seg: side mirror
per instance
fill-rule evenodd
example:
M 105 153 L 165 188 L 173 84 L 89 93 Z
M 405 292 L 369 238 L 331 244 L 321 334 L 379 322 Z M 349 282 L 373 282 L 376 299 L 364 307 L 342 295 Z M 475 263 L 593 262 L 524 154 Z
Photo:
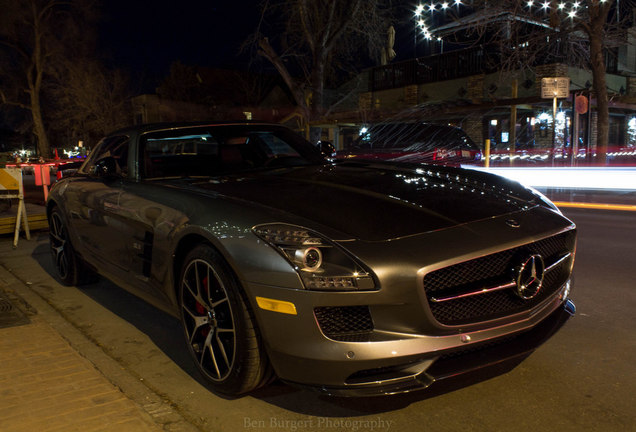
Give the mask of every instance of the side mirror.
M 320 151 L 324 157 L 335 157 L 336 155 L 336 149 L 334 145 L 330 142 L 326 141 L 321 141 L 319 142 L 318 143 L 318 147 Z
M 68 168 L 70 169 L 58 170 L 57 174 L 57 178 L 59 179 L 71 176 L 75 174 L 78 170 L 77 168 Z
M 116 160 L 112 157 L 105 157 L 97 162 L 91 169 L 90 173 L 98 177 L 113 177 L 118 175 L 117 169 L 118 165 Z

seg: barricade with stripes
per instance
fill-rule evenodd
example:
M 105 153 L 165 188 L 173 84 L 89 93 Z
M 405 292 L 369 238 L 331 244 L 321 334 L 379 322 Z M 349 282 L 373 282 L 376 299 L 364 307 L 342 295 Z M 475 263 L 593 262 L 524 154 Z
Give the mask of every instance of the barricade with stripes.
M 22 172 L 20 168 L 0 168 L 0 199 L 18 199 L 18 204 L 17 215 L 15 223 L 14 240 L 13 245 L 14 249 L 17 246 L 21 224 L 23 224 L 26 236 L 30 241 L 30 234 L 26 209 L 24 202 L 24 193 L 22 177 Z

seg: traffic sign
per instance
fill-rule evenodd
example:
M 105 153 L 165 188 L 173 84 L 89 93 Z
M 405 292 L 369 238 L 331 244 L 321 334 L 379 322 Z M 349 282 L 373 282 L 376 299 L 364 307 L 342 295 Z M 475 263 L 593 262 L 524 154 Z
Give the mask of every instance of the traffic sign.
M 541 83 L 541 98 L 565 98 L 569 96 L 569 91 L 570 77 L 549 77 L 547 78 L 542 78 Z

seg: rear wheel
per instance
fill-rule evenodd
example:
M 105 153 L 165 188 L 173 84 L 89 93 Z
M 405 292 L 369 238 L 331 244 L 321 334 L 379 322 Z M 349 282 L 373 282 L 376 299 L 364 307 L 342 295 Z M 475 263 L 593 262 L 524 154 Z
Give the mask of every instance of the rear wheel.
M 60 210 L 56 207 L 51 212 L 49 219 L 49 234 L 50 246 L 53 263 L 56 269 L 58 277 L 64 285 L 81 285 L 95 281 L 97 277 L 96 274 L 85 266 L 74 250 L 69 238 L 68 231 Z
M 215 250 L 205 245 L 200 245 L 191 251 L 185 259 L 180 278 L 180 291 L 181 317 L 187 344 L 198 368 L 216 391 L 230 395 L 237 395 L 248 392 L 266 383 L 272 373 L 258 334 L 250 307 L 241 294 L 236 278 Z

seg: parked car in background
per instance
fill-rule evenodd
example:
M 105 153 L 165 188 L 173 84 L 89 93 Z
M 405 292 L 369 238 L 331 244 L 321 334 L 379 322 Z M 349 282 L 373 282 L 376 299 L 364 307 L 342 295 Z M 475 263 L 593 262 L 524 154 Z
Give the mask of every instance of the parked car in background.
M 84 283 L 96 272 L 180 319 L 190 357 L 215 391 L 231 395 L 247 393 L 277 377 L 289 383 L 331 394 L 376 395 L 423 389 L 435 381 L 527 355 L 565 322 L 574 309 L 569 297 L 576 242 L 576 228 L 550 201 L 534 190 L 484 172 L 432 165 L 325 159 L 318 148 L 283 126 L 260 123 L 216 124 L 214 123 L 144 125 L 116 132 L 103 139 L 75 174 L 61 179 L 51 188 L 47 204 L 52 258 L 60 281 L 72 285 Z
M 339 158 L 376 159 L 402 162 L 427 163 L 454 166 L 459 166 L 463 164 L 478 164 L 482 158 L 482 154 L 479 148 L 467 134 L 458 127 L 419 122 L 389 122 L 374 125 L 364 130 L 353 144 L 337 154 Z

